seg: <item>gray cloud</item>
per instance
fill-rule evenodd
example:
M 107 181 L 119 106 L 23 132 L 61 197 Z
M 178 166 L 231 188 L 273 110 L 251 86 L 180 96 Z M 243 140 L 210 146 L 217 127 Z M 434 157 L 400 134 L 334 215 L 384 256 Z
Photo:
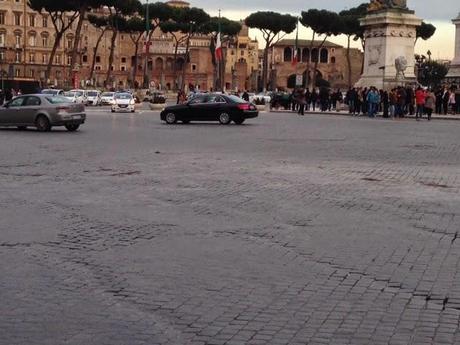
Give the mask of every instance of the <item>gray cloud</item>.
M 189 0 L 193 6 L 201 7 L 210 10 L 216 10 L 220 8 L 224 11 L 234 11 L 249 12 L 261 10 L 270 10 L 282 12 L 296 13 L 311 8 L 326 9 L 338 11 L 358 5 L 364 1 L 360 0 L 290 0 L 273 2 L 265 0 L 233 0 L 229 1 L 221 0 Z M 432 20 L 440 20 L 447 21 L 457 16 L 460 11 L 460 4 L 458 0 L 444 0 L 436 2 L 431 2 L 428 0 L 409 0 L 408 4 L 411 9 L 415 10 L 417 15 L 423 19 Z

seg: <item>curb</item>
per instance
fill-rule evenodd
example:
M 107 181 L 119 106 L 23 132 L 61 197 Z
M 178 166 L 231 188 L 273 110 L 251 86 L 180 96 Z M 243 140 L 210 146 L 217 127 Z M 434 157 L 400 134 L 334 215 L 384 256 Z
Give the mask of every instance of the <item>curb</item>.
M 317 112 L 307 111 L 306 110 L 305 115 L 318 115 L 341 116 L 356 117 L 351 114 L 342 112 L 334 112 L 336 111 L 328 112 Z M 432 116 L 432 120 L 447 120 L 460 121 L 460 114 L 458 115 L 452 115 L 448 116 L 438 115 L 433 114 Z M 278 110 L 271 110 L 270 112 L 272 113 L 291 114 L 297 115 L 297 113 L 292 111 Z M 403 118 L 412 119 L 416 119 L 415 115 L 407 115 Z M 367 118 L 368 118 L 367 114 L 366 116 L 361 115 L 358 117 Z M 382 115 L 377 115 L 378 118 L 383 118 Z M 423 118 L 424 120 L 428 117 L 424 116 Z

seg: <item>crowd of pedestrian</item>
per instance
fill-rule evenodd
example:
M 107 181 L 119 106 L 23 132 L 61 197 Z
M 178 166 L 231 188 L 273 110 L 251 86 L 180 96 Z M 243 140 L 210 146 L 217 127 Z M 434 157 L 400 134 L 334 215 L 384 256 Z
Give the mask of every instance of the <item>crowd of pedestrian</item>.
M 375 87 L 365 88 L 351 88 L 346 92 L 342 93 L 340 89 L 332 90 L 326 87 L 320 88 L 315 88 L 311 91 L 307 88 L 299 88 L 294 90 L 290 96 L 292 110 L 297 112 L 300 115 L 304 115 L 306 111 L 338 111 L 348 109 L 348 112 L 354 116 L 366 116 L 374 118 L 379 114 L 386 118 L 401 118 L 408 115 L 415 116 L 418 121 L 425 116 L 431 121 L 432 114 L 460 114 L 460 90 L 455 86 L 445 86 L 435 89 L 407 86 L 399 86 L 389 90 L 379 90 Z

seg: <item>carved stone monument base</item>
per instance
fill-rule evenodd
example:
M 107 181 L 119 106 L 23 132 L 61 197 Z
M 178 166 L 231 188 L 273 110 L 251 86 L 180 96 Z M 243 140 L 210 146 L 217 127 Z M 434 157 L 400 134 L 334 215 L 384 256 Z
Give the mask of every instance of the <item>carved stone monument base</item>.
M 456 26 L 455 45 L 455 56 L 451 63 L 446 79 L 448 82 L 453 83 L 460 84 L 460 13 L 457 18 L 452 21 L 455 26 Z
M 398 9 L 386 9 L 381 11 L 371 12 L 361 20 L 361 26 L 365 27 L 365 42 L 364 65 L 363 73 L 360 79 L 355 86 L 360 87 L 367 87 L 374 86 L 380 89 L 388 89 L 400 85 L 405 85 L 411 83 L 416 83 L 417 79 L 414 73 L 415 60 L 414 55 L 414 48 L 416 36 L 416 28 L 421 25 L 421 19 L 417 18 L 413 11 Z

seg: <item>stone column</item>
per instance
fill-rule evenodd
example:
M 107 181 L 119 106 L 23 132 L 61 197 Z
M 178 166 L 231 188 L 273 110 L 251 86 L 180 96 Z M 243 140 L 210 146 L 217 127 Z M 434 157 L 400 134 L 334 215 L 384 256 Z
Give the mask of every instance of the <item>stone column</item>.
M 452 20 L 453 24 L 456 26 L 455 45 L 455 56 L 451 63 L 448 74 L 447 73 L 446 79 L 452 82 L 456 82 L 459 83 L 460 81 L 460 13 L 457 18 Z
M 368 87 L 373 86 L 388 89 L 398 85 L 410 83 L 416 83 L 417 80 L 414 72 L 415 62 L 414 53 L 416 34 L 416 28 L 421 25 L 421 19 L 417 18 L 413 11 L 398 9 L 386 9 L 379 11 L 371 12 L 365 17 L 361 19 L 361 24 L 365 29 L 365 42 L 364 65 L 363 73 L 356 86 L 361 87 Z M 406 63 L 406 68 L 401 73 L 401 68 L 398 70 L 396 62 L 397 59 Z

